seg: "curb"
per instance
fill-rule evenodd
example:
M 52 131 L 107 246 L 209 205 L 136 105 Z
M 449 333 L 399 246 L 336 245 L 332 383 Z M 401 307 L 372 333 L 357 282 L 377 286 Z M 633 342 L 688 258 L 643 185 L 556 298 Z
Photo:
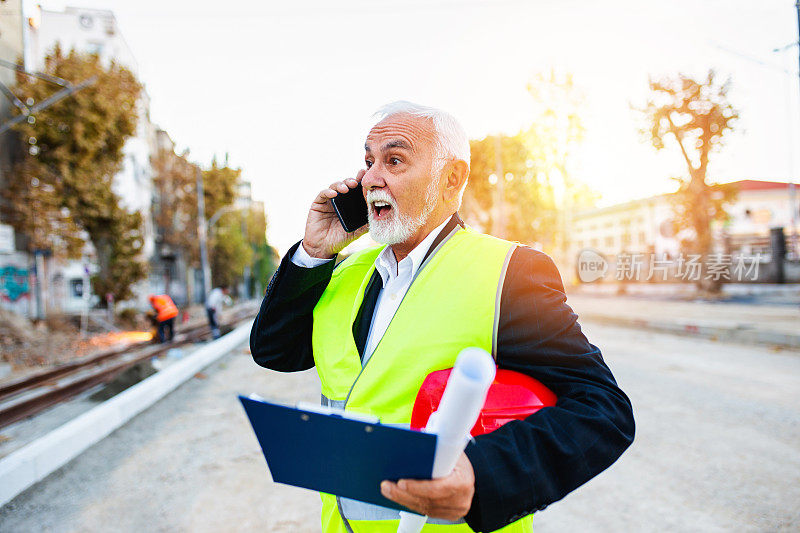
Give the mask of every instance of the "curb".
M 592 313 L 580 313 L 579 318 L 603 324 L 642 329 L 647 329 L 653 331 L 700 337 L 715 340 L 753 345 L 762 345 L 777 346 L 790 349 L 800 349 L 800 335 L 769 330 L 757 329 L 749 325 L 737 324 L 733 327 L 709 323 L 666 321 L 658 321 L 642 319 L 638 319 Z
M 4 505 L 20 493 L 61 467 L 178 387 L 204 368 L 248 340 L 253 321 L 251 320 L 218 339 L 203 346 L 187 357 L 173 364 L 12 453 L 0 460 L 0 506 Z

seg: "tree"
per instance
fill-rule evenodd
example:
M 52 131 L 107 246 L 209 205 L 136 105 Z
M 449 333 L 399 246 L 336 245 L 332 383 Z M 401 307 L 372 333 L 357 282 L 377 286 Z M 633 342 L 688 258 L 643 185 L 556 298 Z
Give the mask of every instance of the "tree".
M 241 168 L 236 169 L 229 167 L 226 159 L 224 166 L 220 166 L 214 157 L 211 166 L 208 170 L 203 171 L 203 177 L 204 195 L 206 216 L 210 218 L 222 208 L 233 204 L 236 197 L 236 188 L 242 172 Z
M 215 286 L 224 285 L 234 285 L 243 278 L 245 267 L 252 266 L 252 272 L 256 279 L 264 283 L 278 266 L 275 257 L 278 253 L 266 242 L 266 218 L 262 202 L 254 202 L 246 209 L 233 211 L 222 216 L 213 233 L 211 243 L 211 251 L 212 275 Z
M 731 84 L 730 78 L 722 84 L 716 83 L 714 71 L 710 69 L 705 80 L 697 81 L 683 74 L 650 81 L 651 96 L 642 112 L 647 122 L 647 129 L 643 131 L 656 150 L 664 149 L 669 138 L 676 144 L 687 167 L 688 176 L 676 178 L 679 182 L 679 189 L 675 197 L 676 229 L 690 235 L 683 240 L 684 249 L 694 254 L 699 254 L 705 259 L 712 250 L 713 240 L 711 225 L 712 221 L 725 221 L 728 216 L 725 206 L 735 199 L 736 191 L 723 185 L 710 185 L 707 181 L 707 172 L 710 156 L 713 151 L 719 150 L 738 117 L 738 112 L 728 101 L 727 94 Z M 721 280 L 710 281 L 701 275 L 701 288 L 717 291 L 721 288 Z
M 91 232 L 98 259 L 99 273 L 91 278 L 92 286 L 97 294 L 112 294 L 115 301 L 127 300 L 133 297 L 132 287 L 135 282 L 145 278 L 148 272 L 146 263 L 140 259 L 143 240 L 141 230 L 143 222 L 142 216 L 140 212 L 129 213 L 123 209 L 119 209 L 115 215 L 108 218 L 109 226 L 101 230 L 96 228 Z
M 545 183 L 541 182 L 535 171 L 531 156 L 522 134 L 511 136 L 500 135 L 501 158 L 504 177 L 496 176 L 498 136 L 488 136 L 480 140 L 471 140 L 471 163 L 470 176 L 465 193 L 462 211 L 470 223 L 477 224 L 491 233 L 498 234 L 498 218 L 503 217 L 504 224 L 503 238 L 528 243 L 547 241 L 555 228 L 555 207 L 553 201 L 552 189 Z M 498 188 L 498 179 L 505 179 L 501 194 Z
M 481 140 L 471 142 L 472 156 L 470 177 L 464 199 L 464 215 L 485 229 L 502 237 L 526 243 L 538 242 L 550 251 L 565 250 L 565 217 L 568 211 L 591 206 L 598 196 L 587 187 L 573 178 L 572 163 L 574 150 L 583 139 L 584 130 L 580 116 L 582 98 L 570 75 L 559 76 L 552 72 L 534 75 L 528 87 L 535 109 L 530 127 L 515 135 L 489 136 Z M 498 147 L 500 152 L 499 162 L 504 176 L 497 176 L 498 164 Z
M 265 288 L 268 281 L 277 269 L 280 263 L 280 256 L 277 250 L 272 246 L 268 244 L 265 239 L 264 243 L 258 246 L 255 251 L 255 258 L 253 271 L 254 275 L 254 285 L 259 285 L 262 289 Z M 251 288 L 251 294 L 255 294 L 255 286 Z
M 255 247 L 266 243 L 266 233 L 267 225 L 266 216 L 263 203 L 259 202 L 254 202 L 245 213 L 246 221 L 245 227 L 247 232 L 246 237 L 247 241 L 250 245 Z
M 232 211 L 221 216 L 215 227 L 211 229 L 209 237 L 209 252 L 212 275 L 212 286 L 224 285 L 231 286 L 241 279 L 245 268 L 252 259 L 252 250 L 245 235 L 246 214 L 239 211 Z M 206 215 L 208 219 L 234 204 L 242 168 L 231 168 L 226 160 L 222 167 L 214 157 L 208 170 L 203 171 L 203 180 Z
M 242 278 L 245 266 L 250 265 L 253 258 L 253 251 L 247 240 L 243 226 L 242 212 L 234 212 L 224 214 L 214 229 L 212 238 L 210 239 L 211 247 L 210 259 L 211 265 L 213 286 L 235 286 Z
M 187 154 L 175 154 L 174 147 L 170 142 L 170 146 L 160 146 L 152 160 L 154 190 L 153 217 L 157 230 L 159 244 L 168 247 L 171 251 L 180 253 L 187 263 L 194 265 L 199 264 L 199 251 L 197 231 L 197 208 L 196 174 L 198 167 L 187 159 Z
M 53 178 L 52 173 L 43 173 L 41 167 L 27 158 L 16 165 L 7 185 L 2 191 L 3 201 L 3 219 L 14 227 L 17 233 L 25 238 L 27 251 L 32 253 L 38 250 L 49 250 L 57 257 L 62 259 L 79 257 L 85 243 L 82 237 L 82 229 L 69 210 L 63 207 L 61 181 Z
M 219 213 L 223 213 L 213 227 L 209 228 L 209 261 L 211 266 L 213 286 L 225 285 L 234 286 L 243 276 L 245 267 L 262 262 L 262 255 L 268 254 L 266 239 L 266 220 L 262 204 L 256 203 L 249 209 L 233 209 L 242 169 L 229 167 L 227 161 L 221 166 L 214 157 L 209 169 L 202 171 L 206 215 L 209 220 Z M 153 160 L 156 200 L 153 207 L 153 216 L 158 229 L 159 243 L 182 255 L 190 266 L 199 267 L 199 249 L 197 235 L 197 207 L 196 166 L 187 159 L 186 154 L 176 155 L 173 146 L 171 142 L 162 146 Z
M 266 237 L 267 221 L 262 202 L 254 202 L 248 213 L 247 224 L 247 239 L 253 251 L 251 287 L 250 285 L 248 292 L 255 295 L 257 286 L 264 287 L 279 265 L 280 257 L 276 249 L 268 244 Z
M 9 199 L 9 219 L 18 231 L 27 238 L 32 248 L 43 247 L 64 251 L 66 255 L 75 256 L 81 249 L 79 243 L 87 237 L 93 244 L 100 270 L 93 280 L 96 293 L 112 293 L 117 301 L 132 297 L 131 286 L 146 275 L 146 265 L 141 259 L 142 219 L 139 213 L 128 213 L 111 187 L 114 177 L 122 168 L 124 143 L 135 133 L 138 118 L 137 105 L 142 87 L 129 70 L 113 62 L 105 66 L 97 55 L 82 54 L 72 51 L 66 55 L 58 47 L 45 60 L 44 72 L 77 83 L 96 75 L 97 82 L 39 112 L 33 121 L 24 122 L 15 127 L 28 151 L 15 166 L 10 177 L 9 190 L 20 194 Z M 14 93 L 30 103 L 44 100 L 55 92 L 53 86 L 19 72 Z M 31 206 L 35 206 L 35 217 L 28 217 Z

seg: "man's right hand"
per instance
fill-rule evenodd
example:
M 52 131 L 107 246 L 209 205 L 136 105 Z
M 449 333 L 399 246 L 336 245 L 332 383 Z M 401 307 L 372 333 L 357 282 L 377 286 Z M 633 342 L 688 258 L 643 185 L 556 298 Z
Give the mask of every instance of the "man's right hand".
M 308 254 L 313 257 L 329 259 L 333 257 L 351 242 L 368 231 L 368 224 L 353 232 L 347 233 L 340 223 L 330 200 L 339 193 L 343 194 L 358 186 L 366 171 L 362 169 L 358 172 L 357 177 L 334 183 L 319 193 L 312 204 L 308 216 L 302 245 Z

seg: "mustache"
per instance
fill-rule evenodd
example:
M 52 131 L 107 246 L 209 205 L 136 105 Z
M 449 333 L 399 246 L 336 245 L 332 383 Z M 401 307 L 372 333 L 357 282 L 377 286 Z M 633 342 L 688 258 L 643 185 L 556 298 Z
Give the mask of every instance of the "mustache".
M 366 197 L 367 203 L 372 203 L 378 201 L 387 202 L 392 208 L 396 208 L 396 202 L 394 198 L 386 191 L 382 189 L 375 189 L 367 192 Z

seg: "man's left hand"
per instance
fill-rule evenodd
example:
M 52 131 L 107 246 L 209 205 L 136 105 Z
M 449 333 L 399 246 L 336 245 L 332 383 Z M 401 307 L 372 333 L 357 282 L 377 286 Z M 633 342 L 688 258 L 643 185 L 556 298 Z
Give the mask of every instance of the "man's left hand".
M 452 472 L 446 477 L 430 480 L 422 480 L 402 479 L 397 482 L 385 481 L 381 482 L 381 492 L 383 496 L 412 510 L 422 515 L 454 521 L 458 520 L 464 517 L 470 509 L 475 489 L 475 481 L 474 472 L 470 462 L 466 455 L 462 452 Z

